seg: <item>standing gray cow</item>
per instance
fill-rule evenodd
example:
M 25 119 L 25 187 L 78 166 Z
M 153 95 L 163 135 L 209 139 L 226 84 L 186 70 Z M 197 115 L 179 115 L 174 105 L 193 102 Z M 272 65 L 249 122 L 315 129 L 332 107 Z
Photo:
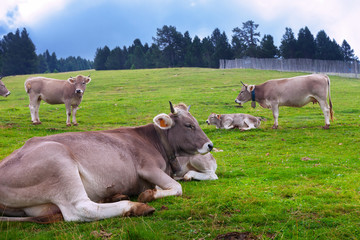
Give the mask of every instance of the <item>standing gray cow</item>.
M 29 96 L 29 100 L 30 102 L 29 106 L 31 114 L 31 118 L 34 125 L 41 124 L 39 117 L 39 110 L 41 99 L 50 104 L 65 104 L 67 117 L 66 124 L 67 126 L 71 126 L 70 118 L 71 114 L 71 107 L 72 109 L 72 121 L 74 126 L 78 125 L 76 118 L 76 112 L 80 104 L 87 85 L 91 80 L 90 76 L 86 77 L 86 76 L 79 75 L 75 77 L 70 77 L 67 81 L 47 78 L 41 77 L 34 77 L 28 78 L 25 82 L 25 89 Z
M 333 113 L 330 92 L 330 80 L 328 76 L 321 74 L 311 74 L 313 75 L 299 76 L 290 78 L 271 80 L 259 85 L 248 85 L 243 83 L 243 86 L 239 94 L 235 100 L 235 102 L 241 104 L 251 100 L 252 102 L 252 106 L 255 107 L 255 102 L 258 102 L 262 107 L 272 109 L 274 120 L 273 130 L 274 129 L 278 128 L 279 105 L 280 106 L 301 107 L 311 102 L 315 103 L 319 103 L 325 118 L 325 124 L 324 129 L 328 129 L 330 125 L 330 117 L 333 121 Z M 327 95 L 329 98 L 329 106 L 327 103 Z
M 259 117 L 257 117 L 247 114 L 240 114 L 242 113 L 234 114 L 219 114 L 211 113 L 206 121 L 207 125 L 214 125 L 217 127 L 215 128 L 224 129 L 230 129 L 237 128 L 243 131 L 248 130 L 259 127 L 263 118 Z
M 2 77 L 1 75 L 0 78 L 0 95 L 6 97 L 12 93 L 9 91 L 8 90 L 5 86 L 3 82 L 1 81 Z
M 179 180 L 184 180 L 188 181 L 193 179 L 198 180 L 214 180 L 219 179 L 215 173 L 217 166 L 216 161 L 211 153 L 208 153 L 204 155 L 199 154 L 192 156 L 188 156 L 176 157 L 182 169 L 174 174 L 174 179 Z
M 179 170 L 175 157 L 209 153 L 213 147 L 212 143 L 202 130 L 194 117 L 187 111 L 187 107 L 183 104 L 173 107 L 170 102 L 170 114 L 160 114 L 154 117 L 153 124 L 136 127 L 127 127 L 110 130 L 86 132 L 71 132 L 41 137 L 34 137 L 27 141 L 24 146 L 17 150 L 0 162 L 0 213 L 5 217 L 0 217 L 0 221 L 17 221 L 52 222 L 62 218 L 66 221 L 91 221 L 118 216 L 143 215 L 151 214 L 155 209 L 143 203 L 164 197 L 182 195 L 182 186 L 169 175 Z M 123 201 L 108 203 L 97 203 L 118 194 L 131 195 L 139 195 L 139 202 Z M 155 189 L 156 185 L 161 189 Z

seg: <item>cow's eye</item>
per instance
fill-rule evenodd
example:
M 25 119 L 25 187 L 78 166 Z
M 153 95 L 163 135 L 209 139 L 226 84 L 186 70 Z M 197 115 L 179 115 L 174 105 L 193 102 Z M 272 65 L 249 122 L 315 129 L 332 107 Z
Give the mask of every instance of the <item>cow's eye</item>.
M 81 83 L 84 85 L 87 83 L 83 82 Z
M 186 127 L 190 129 L 195 129 L 195 125 L 194 127 L 193 125 L 189 123 L 184 125 L 186 126 Z

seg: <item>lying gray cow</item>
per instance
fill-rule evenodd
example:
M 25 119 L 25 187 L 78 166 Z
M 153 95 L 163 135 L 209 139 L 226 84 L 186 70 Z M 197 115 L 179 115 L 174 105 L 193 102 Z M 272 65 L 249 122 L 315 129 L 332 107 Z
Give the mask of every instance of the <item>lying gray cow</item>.
M 8 90 L 5 86 L 3 82 L 1 81 L 2 77 L 1 75 L 0 78 L 0 95 L 6 97 L 12 93 L 9 91 Z
M 88 132 L 71 132 L 41 137 L 34 137 L 27 141 L 24 146 L 17 150 L 0 162 L 0 212 L 4 215 L 0 220 L 7 221 L 53 222 L 63 218 L 66 221 L 91 221 L 118 216 L 135 216 L 151 214 L 155 209 L 143 203 L 127 201 L 122 201 L 110 203 L 97 203 L 118 194 L 130 195 L 139 195 L 139 202 L 148 202 L 159 198 L 182 195 L 182 186 L 169 175 L 179 170 L 175 157 L 209 153 L 212 149 L 213 145 L 184 104 L 173 107 L 170 102 L 171 114 L 160 114 L 153 118 L 154 123 L 137 127 L 127 127 L 111 130 Z M 156 185 L 162 189 L 155 189 Z
M 212 113 L 205 122 L 209 125 L 214 125 L 217 127 L 215 128 L 224 129 L 230 129 L 237 128 L 243 131 L 248 130 L 259 127 L 263 118 L 259 117 L 257 117 L 247 114 L 240 114 L 242 113 L 235 114 L 218 114 Z
M 262 107 L 272 109 L 274 120 L 273 129 L 279 128 L 278 127 L 279 106 L 301 107 L 311 102 L 315 103 L 319 103 L 325 118 L 325 124 L 324 129 L 328 129 L 330 125 L 330 117 L 333 121 L 333 115 L 332 104 L 330 94 L 330 80 L 327 75 L 317 74 L 300 76 L 289 78 L 265 81 L 265 83 L 258 85 L 248 85 L 243 83 L 243 86 L 239 94 L 235 100 L 235 102 L 241 104 L 251 100 L 252 102 L 252 106 L 255 107 L 255 102 L 258 102 Z M 329 98 L 329 106 L 327 103 L 327 95 Z
M 71 114 L 71 107 L 72 109 L 72 119 L 73 125 L 78 125 L 76 118 L 76 112 L 82 100 L 82 98 L 86 88 L 86 84 L 88 84 L 91 80 L 91 78 L 85 76 L 79 75 L 76 77 L 71 77 L 66 81 L 47 78 L 41 77 L 34 77 L 28 78 L 25 82 L 25 89 L 29 96 L 29 100 L 30 102 L 29 106 L 31 114 L 31 118 L 34 125 L 41 124 L 39 117 L 39 110 L 41 99 L 50 104 L 65 104 L 67 118 L 66 122 L 67 126 L 71 126 L 70 118 Z
M 176 172 L 174 175 L 174 179 L 179 180 L 184 180 L 188 181 L 193 179 L 196 180 L 214 180 L 219 179 L 215 173 L 217 166 L 215 159 L 211 153 L 208 153 L 204 155 L 198 154 L 193 156 L 189 156 L 177 157 L 181 167 L 181 171 Z

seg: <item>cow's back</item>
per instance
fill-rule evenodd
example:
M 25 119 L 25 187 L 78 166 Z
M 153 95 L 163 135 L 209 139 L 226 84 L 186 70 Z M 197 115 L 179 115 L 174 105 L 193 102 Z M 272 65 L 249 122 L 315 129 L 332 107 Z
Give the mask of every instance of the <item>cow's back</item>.
M 270 80 L 262 84 L 261 87 L 263 90 L 264 98 L 268 101 L 277 101 L 279 104 L 279 106 L 291 106 L 300 107 L 318 98 L 326 98 L 327 94 L 327 90 L 328 80 L 327 76 L 320 74 L 311 74 L 313 75 L 299 76 L 290 78 Z

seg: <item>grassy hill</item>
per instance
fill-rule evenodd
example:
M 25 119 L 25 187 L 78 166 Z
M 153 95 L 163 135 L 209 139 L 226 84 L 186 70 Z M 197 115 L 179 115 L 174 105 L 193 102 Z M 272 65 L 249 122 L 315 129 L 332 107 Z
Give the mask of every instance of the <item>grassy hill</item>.
M 28 97 L 24 89 L 24 81 L 28 76 L 6 77 L 3 81 L 12 93 L 8 98 L 0 98 L 0 159 L 4 158 L 33 136 L 44 136 L 63 132 L 111 129 L 123 126 L 135 126 L 151 123 L 153 117 L 160 113 L 170 111 L 168 101 L 175 103 L 183 102 L 191 106 L 191 112 L 219 151 L 212 154 L 217 158 L 219 180 L 182 182 L 183 196 L 160 199 L 150 203 L 157 210 L 152 216 L 135 218 L 113 218 L 90 223 L 59 223 L 48 225 L 0 222 L 0 239 L 166 239 L 213 239 L 220 234 L 231 232 L 242 232 L 246 235 L 266 239 L 360 239 L 360 210 L 360 131 L 359 127 L 360 113 L 360 80 L 331 76 L 331 94 L 336 119 L 328 130 L 323 130 L 324 118 L 319 105 L 309 104 L 302 108 L 280 107 L 279 129 L 272 130 L 273 121 L 272 112 L 259 106 L 253 110 L 247 102 L 243 108 L 238 108 L 234 101 L 241 87 L 240 82 L 258 84 L 270 79 L 296 76 L 304 73 L 288 73 L 272 71 L 246 70 L 236 69 L 228 70 L 193 68 L 174 68 L 169 69 L 108 71 L 91 71 L 51 74 L 44 74 L 43 76 L 65 79 L 78 74 L 91 75 L 92 80 L 87 89 L 77 114 L 78 126 L 66 127 L 65 105 L 40 104 L 40 119 L 43 124 L 36 126 L 31 125 Z M 235 130 L 220 130 L 204 123 L 211 112 L 220 113 L 246 113 L 267 118 L 258 129 L 242 132 Z

